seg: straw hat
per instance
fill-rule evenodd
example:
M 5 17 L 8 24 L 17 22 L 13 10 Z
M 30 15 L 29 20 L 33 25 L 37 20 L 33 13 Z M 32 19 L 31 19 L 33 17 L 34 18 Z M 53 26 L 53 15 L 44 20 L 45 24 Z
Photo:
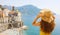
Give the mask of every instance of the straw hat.
M 51 10 L 47 9 L 43 9 L 40 11 L 44 16 L 45 17 L 50 17 L 52 14 Z

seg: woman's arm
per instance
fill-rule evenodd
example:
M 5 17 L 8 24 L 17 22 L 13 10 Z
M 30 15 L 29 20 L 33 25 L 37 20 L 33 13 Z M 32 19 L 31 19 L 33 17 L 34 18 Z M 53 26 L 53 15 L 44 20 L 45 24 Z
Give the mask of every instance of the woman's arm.
M 32 24 L 32 25 L 36 26 L 40 26 L 40 22 L 37 22 L 37 18 L 38 19 L 43 15 L 39 13 L 35 19 L 34 20 Z
M 39 18 L 35 18 L 35 19 L 32 24 L 32 25 L 36 26 L 40 26 L 40 22 L 37 22 L 37 19 Z
M 40 26 L 40 22 L 36 22 L 35 24 L 33 23 L 34 26 Z

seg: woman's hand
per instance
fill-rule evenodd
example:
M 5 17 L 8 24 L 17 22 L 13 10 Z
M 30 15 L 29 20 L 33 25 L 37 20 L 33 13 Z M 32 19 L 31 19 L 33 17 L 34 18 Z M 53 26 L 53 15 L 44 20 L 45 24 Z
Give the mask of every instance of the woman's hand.
M 41 14 L 39 13 L 36 18 L 40 18 L 41 16 Z

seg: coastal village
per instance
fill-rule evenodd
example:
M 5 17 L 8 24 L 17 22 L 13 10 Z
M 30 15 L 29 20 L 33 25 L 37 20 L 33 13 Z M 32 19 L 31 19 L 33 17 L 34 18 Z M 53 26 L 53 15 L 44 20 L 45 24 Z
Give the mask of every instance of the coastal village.
M 20 13 L 18 9 L 15 9 L 15 7 L 13 5 L 11 10 L 7 9 L 9 8 L 4 8 L 1 4 L 0 6 L 0 33 L 4 31 L 9 29 L 13 29 L 16 28 L 17 30 L 18 31 L 23 29 L 24 30 L 28 29 L 26 27 L 28 26 L 24 26 L 22 19 L 22 16 L 21 11 Z M 24 35 L 22 33 L 19 35 Z

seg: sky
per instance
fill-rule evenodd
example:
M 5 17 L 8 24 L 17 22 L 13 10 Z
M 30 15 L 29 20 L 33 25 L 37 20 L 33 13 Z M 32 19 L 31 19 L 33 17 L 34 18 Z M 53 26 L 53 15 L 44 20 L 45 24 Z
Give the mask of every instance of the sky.
M 60 1 L 60 0 L 0 0 L 0 4 L 2 5 L 15 6 L 17 7 L 27 5 L 33 5 L 41 9 L 47 8 L 48 9 L 49 9 L 54 12 L 60 15 L 60 3 L 59 5 Z

